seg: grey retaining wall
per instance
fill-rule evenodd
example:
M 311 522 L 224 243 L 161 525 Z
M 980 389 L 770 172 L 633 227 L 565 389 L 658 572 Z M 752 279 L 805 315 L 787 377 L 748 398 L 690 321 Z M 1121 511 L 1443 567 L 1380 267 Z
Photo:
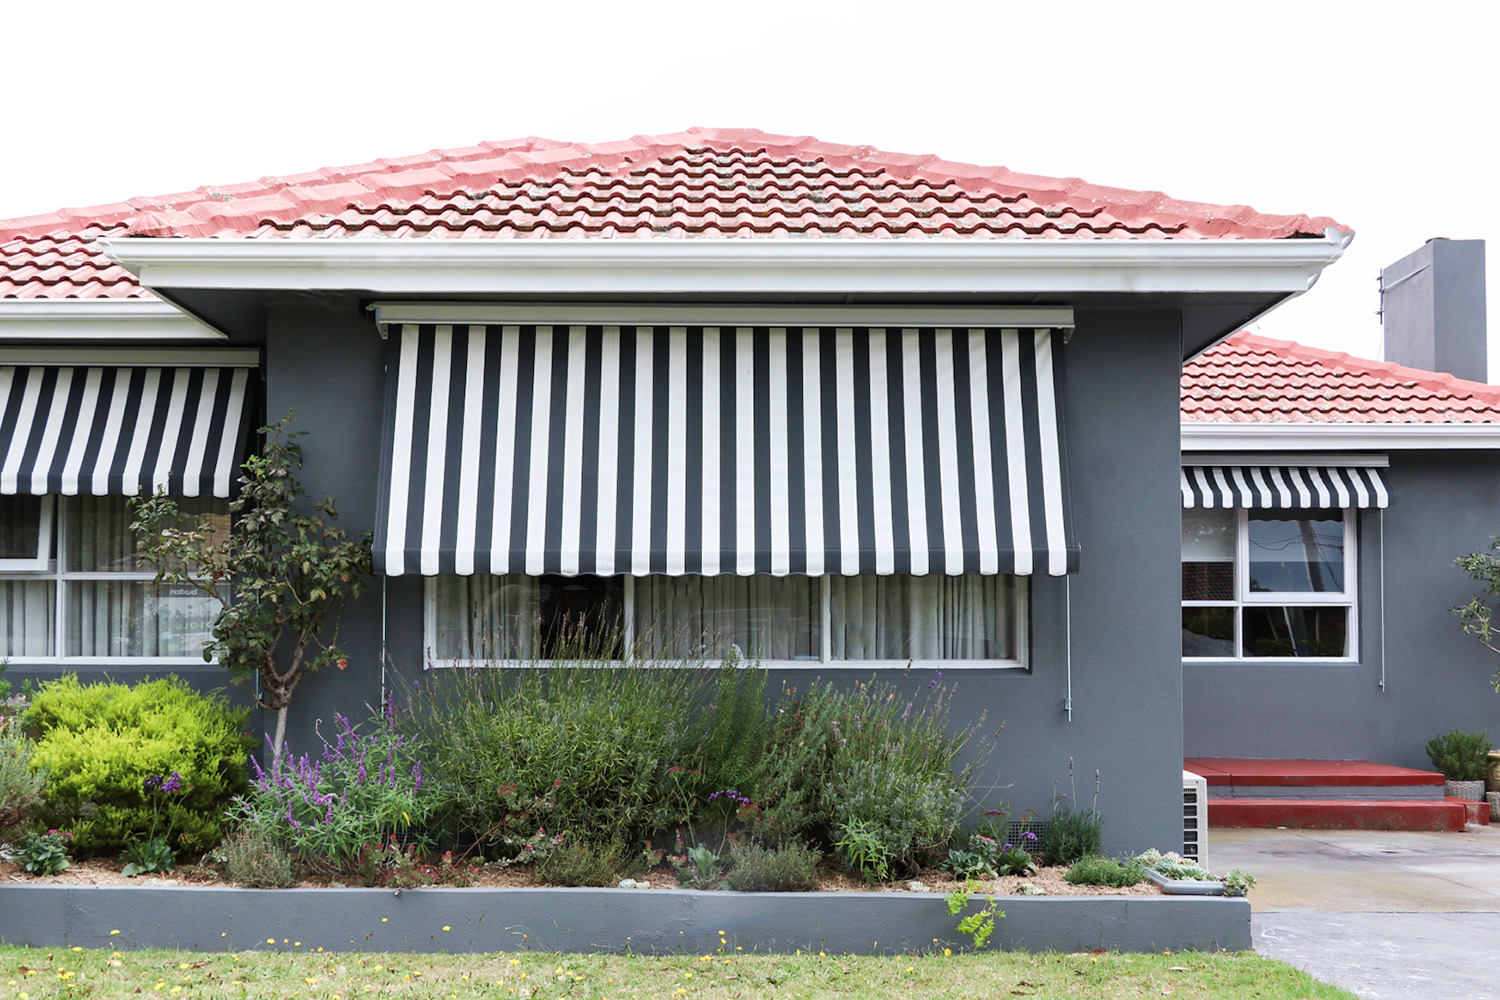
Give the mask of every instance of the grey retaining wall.
M 610 951 L 709 953 L 718 949 L 723 931 L 729 947 L 761 952 L 790 952 L 798 948 L 857 953 L 907 952 L 932 947 L 935 939 L 954 948 L 964 943 L 939 893 L 754 893 L 566 888 L 532 889 L 335 889 L 244 890 L 227 888 L 34 885 L 0 885 L 0 942 L 41 946 L 170 947 L 197 950 L 340 950 L 415 952 Z M 1251 908 L 1245 899 L 1138 895 L 1115 896 L 1000 897 L 1007 918 L 999 921 L 990 947 L 1029 951 L 1249 949 Z

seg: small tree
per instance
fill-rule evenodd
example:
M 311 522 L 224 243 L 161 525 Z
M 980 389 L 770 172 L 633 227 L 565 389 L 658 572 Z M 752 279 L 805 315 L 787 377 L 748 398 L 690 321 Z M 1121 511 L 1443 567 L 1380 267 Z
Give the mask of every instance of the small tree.
M 330 496 L 312 505 L 311 515 L 298 509 L 297 500 L 308 495 L 295 476 L 304 461 L 296 440 L 303 432 L 287 433 L 290 414 L 278 424 L 260 429 L 267 439 L 262 453 L 244 461 L 240 494 L 229 504 L 231 519 L 227 534 L 187 515 L 165 494 L 132 499 L 133 529 L 141 540 L 140 562 L 157 569 L 157 580 L 192 585 L 221 605 L 203 655 L 229 669 L 231 682 L 248 686 L 260 707 L 277 712 L 272 759 L 281 759 L 288 707 L 303 676 L 329 665 L 346 668 L 347 657 L 337 644 L 339 621 L 344 604 L 362 594 L 373 565 L 368 532 L 353 540 L 331 523 L 338 518 Z M 278 666 L 278 651 L 287 665 Z
M 1484 593 L 1474 595 L 1466 605 L 1451 609 L 1459 618 L 1464 632 L 1473 636 L 1483 645 L 1500 654 L 1500 633 L 1495 618 L 1497 611 L 1495 602 L 1500 599 L 1500 535 L 1492 536 L 1488 550 L 1459 557 L 1454 563 L 1472 578 L 1484 586 Z M 1490 681 L 1500 694 L 1500 671 Z

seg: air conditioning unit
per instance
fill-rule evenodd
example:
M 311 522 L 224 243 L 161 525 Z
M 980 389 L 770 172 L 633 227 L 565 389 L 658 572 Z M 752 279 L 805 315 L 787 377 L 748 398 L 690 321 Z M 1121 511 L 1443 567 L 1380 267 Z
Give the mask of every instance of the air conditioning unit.
M 1206 778 L 1184 769 L 1183 774 L 1183 845 L 1181 853 L 1186 858 L 1199 862 L 1206 847 L 1208 821 L 1207 812 L 1207 787 Z

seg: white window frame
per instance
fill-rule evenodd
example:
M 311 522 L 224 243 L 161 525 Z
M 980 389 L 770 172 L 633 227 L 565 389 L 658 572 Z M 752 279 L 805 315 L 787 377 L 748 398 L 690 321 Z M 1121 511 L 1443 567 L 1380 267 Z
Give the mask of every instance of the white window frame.
M 11 665 L 86 665 L 151 667 L 158 666 L 176 667 L 206 664 L 201 654 L 189 656 L 132 656 L 66 655 L 66 629 L 68 592 L 70 583 L 101 581 L 128 583 L 151 582 L 156 579 L 155 571 L 65 571 L 68 553 L 63 508 L 73 498 L 65 496 L 46 496 L 43 508 L 43 521 L 38 560 L 27 569 L 12 568 L 12 564 L 21 560 L 0 560 L 0 578 L 21 581 L 48 581 L 54 592 L 54 616 L 52 624 L 53 656 L 29 656 L 13 655 L 6 658 Z
M 1337 593 L 1329 592 L 1253 591 L 1249 590 L 1249 519 L 1253 510 L 1283 515 L 1290 519 L 1307 514 L 1310 509 L 1292 508 L 1254 508 L 1240 507 L 1235 509 L 1234 600 L 1181 600 L 1182 607 L 1230 608 L 1234 613 L 1234 655 L 1182 656 L 1188 662 L 1289 663 L 1352 663 L 1359 659 L 1357 535 L 1358 508 L 1342 508 L 1344 535 L 1344 590 Z M 1336 657 L 1258 657 L 1243 653 L 1243 612 L 1246 607 L 1302 607 L 1306 606 L 1343 607 L 1348 609 L 1346 629 L 1348 654 Z
M 1029 634 L 1030 576 L 1016 576 L 1014 617 L 1016 654 L 1015 658 L 978 660 L 940 659 L 833 659 L 832 654 L 831 577 L 820 576 L 821 612 L 821 649 L 818 658 L 801 659 L 759 660 L 761 666 L 770 669 L 848 669 L 873 670 L 914 668 L 919 670 L 982 669 L 1027 670 L 1030 662 Z M 546 667 L 553 661 L 510 660 L 481 660 L 437 657 L 435 653 L 438 631 L 437 618 L 436 577 L 426 577 L 424 583 L 424 649 L 426 662 L 435 669 L 487 667 L 501 668 Z M 624 599 L 625 640 L 628 645 L 634 638 L 634 594 L 636 576 L 624 575 Z M 613 665 L 623 665 L 621 661 L 611 661 Z
M 0 558 L 0 574 L 25 573 L 33 573 L 47 570 L 51 546 L 54 500 L 52 496 L 41 496 L 41 500 L 36 554 L 31 557 Z

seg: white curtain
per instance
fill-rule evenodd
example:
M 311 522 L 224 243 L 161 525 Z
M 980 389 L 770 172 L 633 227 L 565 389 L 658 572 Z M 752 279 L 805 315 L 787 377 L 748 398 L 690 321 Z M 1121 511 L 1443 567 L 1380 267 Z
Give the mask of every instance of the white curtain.
M 812 660 L 821 656 L 821 587 L 818 579 L 801 576 L 684 576 L 676 577 L 645 577 L 635 580 L 635 620 L 638 636 L 651 657 L 722 657 L 733 643 L 748 660 Z
M 52 643 L 55 608 L 55 584 L 49 580 L 0 580 L 0 656 L 52 656 Z
M 927 576 L 837 576 L 830 578 L 832 635 L 831 655 L 834 660 L 895 660 L 918 659 L 945 660 L 1006 659 L 1015 657 L 1015 578 L 1007 575 Z
M 431 652 L 437 659 L 530 659 L 533 633 L 538 611 L 539 588 L 537 578 L 516 574 L 505 575 L 441 576 L 436 580 L 436 649 Z

